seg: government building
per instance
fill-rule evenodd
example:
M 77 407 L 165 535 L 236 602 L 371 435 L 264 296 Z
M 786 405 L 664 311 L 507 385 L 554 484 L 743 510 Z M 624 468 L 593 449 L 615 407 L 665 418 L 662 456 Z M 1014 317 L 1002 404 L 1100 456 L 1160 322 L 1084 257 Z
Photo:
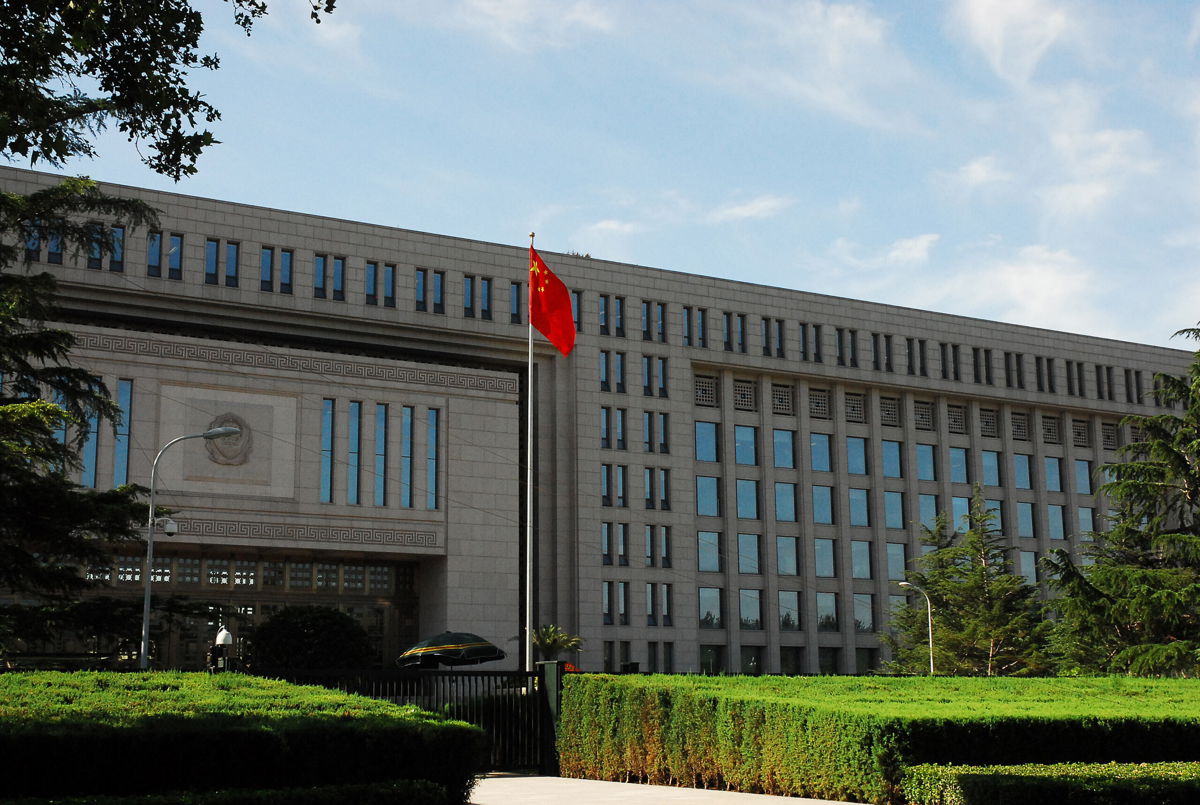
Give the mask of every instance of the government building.
M 1105 528 L 1098 470 L 1130 436 L 1123 415 L 1155 413 L 1154 373 L 1184 373 L 1192 353 L 561 254 L 541 253 L 571 291 L 578 342 L 566 358 L 535 333 L 532 378 L 526 367 L 528 249 L 121 186 L 103 185 L 105 191 L 144 200 L 161 212 L 159 230 L 117 230 L 115 254 L 72 254 L 53 241 L 26 244 L 35 268 L 59 278 L 62 323 L 77 336 L 73 362 L 101 376 L 126 415 L 118 427 L 91 425 L 79 481 L 86 486 L 150 485 L 151 462 L 166 441 L 221 425 L 241 427 L 238 438 L 178 443 L 159 462 L 156 503 L 170 510 L 178 533 L 157 533 L 153 568 L 136 554 L 88 571 L 111 582 L 109 594 L 140 597 L 147 572 L 157 593 L 227 604 L 240 614 L 228 627 L 240 637 L 285 604 L 340 607 L 364 624 L 385 667 L 411 642 L 447 629 L 476 632 L 509 651 L 500 667 L 519 666 L 525 602 L 525 527 L 534 518 L 534 622 L 557 625 L 586 639 L 576 662 L 583 670 L 762 673 L 865 673 L 887 658 L 881 639 L 907 567 L 921 549 L 921 527 L 941 511 L 958 520 L 978 484 L 1010 544 L 1016 571 L 1039 583 L 1038 559 L 1056 547 L 1077 553 L 1089 533 Z M 158 665 L 198 668 L 218 624 L 189 622 L 155 629 Z M 5 191 L 27 193 L 59 181 L 51 175 L 0 166 Z M 534 404 L 533 455 L 526 454 L 526 412 Z M 534 508 L 525 510 L 526 469 L 533 464 Z

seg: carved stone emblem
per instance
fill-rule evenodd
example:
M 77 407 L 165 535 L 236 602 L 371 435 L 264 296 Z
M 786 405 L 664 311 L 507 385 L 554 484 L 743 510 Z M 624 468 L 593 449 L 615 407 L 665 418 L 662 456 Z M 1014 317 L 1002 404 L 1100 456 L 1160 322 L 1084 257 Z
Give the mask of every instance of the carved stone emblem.
M 209 429 L 220 427 L 233 426 L 240 429 L 240 434 L 206 440 L 205 444 L 210 460 L 220 465 L 235 466 L 242 465 L 249 459 L 252 448 L 252 432 L 245 420 L 233 413 L 224 413 L 214 418 L 208 425 Z

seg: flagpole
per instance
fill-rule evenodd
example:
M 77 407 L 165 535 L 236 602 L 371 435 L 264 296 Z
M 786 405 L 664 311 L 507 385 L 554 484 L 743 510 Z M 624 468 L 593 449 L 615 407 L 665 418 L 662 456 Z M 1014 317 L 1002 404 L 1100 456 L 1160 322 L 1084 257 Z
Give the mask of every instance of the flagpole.
M 525 656 L 526 671 L 530 672 L 534 671 L 533 644 L 534 614 L 534 516 L 533 470 L 534 460 L 534 408 L 536 401 L 534 390 L 533 359 L 532 286 L 527 284 L 527 311 L 528 327 L 527 350 L 527 435 L 526 512 L 527 522 L 526 537 Z M 535 233 L 530 232 L 530 261 L 532 256 Z

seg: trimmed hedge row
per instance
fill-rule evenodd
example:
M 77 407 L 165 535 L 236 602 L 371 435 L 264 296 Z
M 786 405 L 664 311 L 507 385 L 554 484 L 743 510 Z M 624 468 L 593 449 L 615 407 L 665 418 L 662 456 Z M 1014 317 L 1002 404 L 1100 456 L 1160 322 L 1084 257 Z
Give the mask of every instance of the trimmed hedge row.
M 906 767 L 923 762 L 992 765 L 1046 761 L 1172 760 L 1200 758 L 1200 720 L 1183 705 L 1184 716 L 1167 718 L 1154 713 L 1138 718 L 1135 707 L 1119 707 L 1120 717 L 1085 716 L 1086 703 L 1074 713 L 1043 717 L 1009 712 L 956 693 L 951 683 L 941 687 L 952 703 L 929 715 L 901 700 L 888 701 L 890 680 L 874 680 L 876 697 L 860 706 L 843 706 L 830 691 L 862 690 L 862 681 L 804 680 L 720 680 L 667 676 L 569 675 L 565 681 L 559 737 L 559 764 L 564 776 L 704 787 L 725 787 L 740 791 L 881 803 L 901 801 L 900 788 Z
M 1156 805 L 1192 805 L 1200 800 L 1200 762 L 1129 764 L 1032 764 L 1013 766 L 948 766 L 925 764 L 908 768 L 901 790 L 912 805 L 1007 805 L 1018 802 L 1024 805 L 1069 805 L 1074 802 L 1094 805 L 1129 805 L 1133 803 L 1152 803 Z
M 464 722 L 445 721 L 424 711 L 333 691 L 234 674 L 134 673 L 62 673 L 0 674 L 0 754 L 6 765 L 5 796 L 60 797 L 102 794 L 149 794 L 179 790 L 206 791 L 217 781 L 232 789 L 258 790 L 426 779 L 445 789 L 451 802 L 465 802 L 477 775 L 485 769 L 488 749 L 483 731 Z
M 261 790 L 226 790 L 207 792 L 177 792 L 166 794 L 131 796 L 96 795 L 54 800 L 57 805 L 394 805 L 400 801 L 408 805 L 454 805 L 444 787 L 424 780 L 399 780 L 384 783 Z M 45 805 L 46 799 L 0 799 L 0 805 Z

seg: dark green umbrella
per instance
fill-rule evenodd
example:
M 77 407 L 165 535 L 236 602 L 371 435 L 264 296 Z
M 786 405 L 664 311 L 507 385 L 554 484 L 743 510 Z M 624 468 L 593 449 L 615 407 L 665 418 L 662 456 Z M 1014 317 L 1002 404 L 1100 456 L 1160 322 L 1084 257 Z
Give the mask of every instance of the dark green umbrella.
M 506 654 L 503 650 L 481 637 L 472 633 L 447 631 L 421 641 L 415 644 L 402 653 L 396 661 L 399 666 L 416 666 L 433 667 L 440 663 L 453 666 L 458 665 L 476 664 L 505 658 Z

